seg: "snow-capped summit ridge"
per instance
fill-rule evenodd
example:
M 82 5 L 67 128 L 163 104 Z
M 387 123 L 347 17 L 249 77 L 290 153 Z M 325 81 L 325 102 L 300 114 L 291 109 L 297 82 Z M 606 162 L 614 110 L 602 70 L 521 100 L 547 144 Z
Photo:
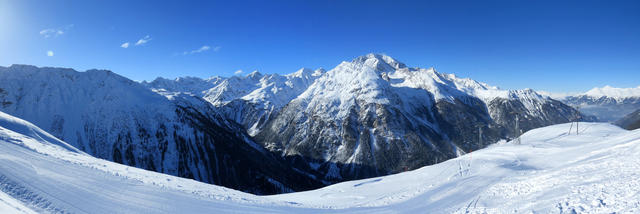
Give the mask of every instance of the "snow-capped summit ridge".
M 404 64 L 391 57 L 383 54 L 377 54 L 371 53 L 366 55 L 358 57 L 350 62 L 358 66 L 366 66 L 374 68 L 376 71 L 380 71 L 395 70 L 408 67 Z M 346 62 L 341 63 L 343 66 Z
M 254 79 L 258 79 L 263 77 L 263 74 L 258 71 L 259 70 L 254 70 L 254 71 L 248 74 L 247 74 L 246 78 Z
M 388 82 L 393 87 L 406 87 L 419 89 L 423 89 L 432 93 L 436 100 L 448 100 L 452 101 L 459 97 L 466 97 L 470 96 L 478 98 L 487 103 L 496 98 L 513 99 L 517 99 L 521 95 L 537 99 L 545 99 L 545 97 L 541 96 L 532 90 L 505 90 L 468 78 L 464 78 L 451 74 L 439 72 L 434 68 L 412 68 L 408 67 L 403 63 L 389 56 L 380 54 L 369 54 L 355 58 L 350 62 L 343 62 L 327 73 L 345 72 L 358 73 L 355 76 L 343 75 L 335 81 L 350 81 L 350 85 L 357 82 L 367 87 L 384 85 L 382 82 L 376 82 L 380 78 Z M 362 82 L 365 80 L 370 80 L 370 82 Z M 351 85 L 351 87 L 357 87 L 357 85 Z M 357 81 L 353 78 L 359 78 Z

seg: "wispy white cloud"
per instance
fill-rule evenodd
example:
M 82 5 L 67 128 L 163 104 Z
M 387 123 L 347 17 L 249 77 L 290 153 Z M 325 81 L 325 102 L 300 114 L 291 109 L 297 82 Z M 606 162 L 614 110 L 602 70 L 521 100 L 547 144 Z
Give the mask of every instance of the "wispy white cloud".
M 148 35 L 146 35 L 146 36 L 138 40 L 135 44 L 135 46 L 143 45 L 144 44 L 150 41 L 151 40 L 153 39 Z
M 50 50 L 48 51 L 47 52 L 47 56 L 51 57 L 54 56 L 54 52 Z
M 63 33 L 65 32 L 61 30 L 51 29 L 44 29 L 39 32 L 44 38 L 48 38 L 57 36 L 65 34 Z
M 243 71 L 242 70 L 238 70 L 234 72 L 234 75 L 239 75 L 243 73 Z
M 122 44 L 121 45 L 120 47 L 124 48 L 128 48 L 130 44 L 129 42 L 126 42 Z
M 209 46 L 205 45 L 200 48 L 191 52 L 195 53 L 198 53 L 209 50 L 212 48 Z
M 44 29 L 39 32 L 39 34 L 45 38 L 57 37 L 62 35 L 74 26 L 75 25 L 71 24 L 66 26 L 57 28 L 52 28 Z
M 200 53 L 211 50 L 216 51 L 217 51 L 221 48 L 218 46 L 217 46 L 213 48 L 209 47 L 211 46 L 205 45 L 197 49 L 189 51 L 185 51 L 181 54 L 183 55 L 187 55 L 191 54 Z

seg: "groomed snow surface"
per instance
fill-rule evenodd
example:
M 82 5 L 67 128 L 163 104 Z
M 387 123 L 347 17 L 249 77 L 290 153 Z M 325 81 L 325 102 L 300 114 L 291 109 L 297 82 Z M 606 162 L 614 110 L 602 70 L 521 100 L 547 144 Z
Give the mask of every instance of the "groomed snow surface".
M 575 135 L 575 126 L 563 124 L 531 130 L 522 136 L 522 144 L 502 143 L 442 163 L 395 175 L 341 183 L 312 191 L 270 196 L 257 196 L 217 186 L 130 167 L 91 157 L 59 141 L 51 142 L 51 136 L 29 123 L 0 112 L 0 213 L 64 212 L 79 213 L 324 213 L 527 213 L 535 212 L 548 213 L 640 213 L 640 130 L 626 131 L 612 125 L 603 123 L 580 123 L 580 135 Z M 573 133 L 567 134 L 571 126 Z

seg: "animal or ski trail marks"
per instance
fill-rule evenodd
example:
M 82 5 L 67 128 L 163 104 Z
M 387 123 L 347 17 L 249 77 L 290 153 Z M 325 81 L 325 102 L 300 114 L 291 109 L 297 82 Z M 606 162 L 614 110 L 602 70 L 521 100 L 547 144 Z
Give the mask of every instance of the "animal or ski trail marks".
M 11 180 L 4 175 L 0 174 L 0 191 L 1 191 L 18 200 L 28 207 L 40 212 L 45 211 L 51 213 L 67 213 L 66 210 L 56 206 L 44 196 L 35 192 L 28 188 L 18 183 Z

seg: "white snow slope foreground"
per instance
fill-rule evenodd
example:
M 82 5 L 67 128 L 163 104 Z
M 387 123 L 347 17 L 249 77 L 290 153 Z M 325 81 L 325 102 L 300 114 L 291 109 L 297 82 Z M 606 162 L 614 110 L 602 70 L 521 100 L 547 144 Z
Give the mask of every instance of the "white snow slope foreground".
M 581 123 L 579 135 L 567 134 L 571 124 L 564 124 L 531 130 L 523 135 L 521 145 L 499 144 L 438 164 L 395 175 L 341 183 L 312 191 L 270 196 L 257 196 L 213 185 L 130 167 L 91 157 L 76 150 L 29 123 L 0 112 L 0 212 L 28 213 L 33 212 L 114 213 L 196 213 L 207 212 L 234 213 L 430 213 L 483 213 L 530 212 L 559 213 L 568 212 L 607 213 L 613 212 L 640 213 L 640 130 L 626 131 L 606 123 Z

